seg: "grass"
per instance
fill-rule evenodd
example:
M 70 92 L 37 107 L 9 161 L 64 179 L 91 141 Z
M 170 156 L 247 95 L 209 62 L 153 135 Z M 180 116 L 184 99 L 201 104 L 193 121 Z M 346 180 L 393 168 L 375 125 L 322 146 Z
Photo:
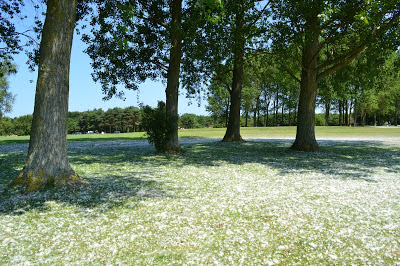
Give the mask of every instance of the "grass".
M 78 190 L 52 189 L 43 192 L 23 195 L 6 187 L 22 168 L 26 154 L 12 151 L 14 146 L 27 144 L 4 144 L 0 158 L 0 264 L 128 264 L 161 265 L 169 264 L 220 265 L 275 265 L 355 264 L 400 265 L 400 145 L 383 141 L 387 137 L 398 137 L 398 130 L 367 128 L 362 131 L 347 133 L 340 128 L 316 128 L 319 137 L 338 136 L 350 138 L 361 135 L 367 137 L 382 137 L 380 141 L 354 141 L 334 139 L 321 142 L 321 152 L 312 154 L 289 151 L 292 140 L 283 139 L 295 137 L 293 128 L 257 129 L 250 128 L 241 130 L 245 138 L 276 138 L 235 143 L 223 143 L 211 138 L 222 138 L 224 131 L 220 129 L 180 131 L 181 136 L 194 138 L 181 141 L 186 153 L 178 156 L 156 154 L 151 146 L 135 139 L 135 135 L 118 134 L 117 140 L 110 135 L 105 139 L 96 139 L 96 147 L 83 137 L 75 141 L 69 150 L 70 161 L 76 172 L 90 182 L 90 186 Z
M 389 128 L 383 127 L 329 127 L 321 126 L 316 128 L 316 138 L 347 137 L 400 137 L 400 127 L 393 127 Z M 241 130 L 241 134 L 244 139 L 249 138 L 295 138 L 296 134 L 296 127 L 243 127 Z M 144 132 L 136 132 L 134 133 L 108 134 L 102 134 L 67 135 L 70 142 L 81 141 L 94 141 L 117 140 L 137 140 L 146 139 Z M 225 128 L 203 128 L 199 129 L 187 129 L 179 130 L 179 138 L 223 138 L 226 130 Z M 10 137 L 6 136 L 0 136 L 0 144 L 25 143 L 29 143 L 29 136 L 14 136 Z

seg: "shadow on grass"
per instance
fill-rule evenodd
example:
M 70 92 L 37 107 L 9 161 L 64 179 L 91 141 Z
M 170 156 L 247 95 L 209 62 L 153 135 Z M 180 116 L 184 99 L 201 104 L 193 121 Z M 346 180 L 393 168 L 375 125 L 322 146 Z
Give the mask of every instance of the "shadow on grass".
M 321 141 L 321 153 L 308 153 L 296 152 L 289 149 L 293 140 L 276 140 L 250 141 L 238 143 L 229 143 L 211 140 L 201 140 L 196 141 L 183 142 L 183 147 L 187 152 L 180 155 L 168 155 L 156 154 L 153 147 L 149 145 L 132 145 L 128 147 L 119 145 L 99 146 L 71 149 L 69 153 L 70 161 L 81 173 L 82 177 L 89 181 L 91 185 L 77 190 L 59 189 L 54 188 L 41 192 L 24 195 L 14 190 L 7 188 L 7 184 L 16 177 L 25 160 L 25 153 L 0 154 L 0 213 L 16 215 L 21 214 L 28 210 L 46 210 L 49 201 L 76 206 L 80 208 L 99 208 L 106 210 L 130 203 L 131 208 L 136 208 L 139 202 L 151 198 L 170 197 L 167 186 L 159 178 L 162 166 L 171 167 L 180 170 L 187 166 L 199 167 L 199 172 L 203 166 L 216 167 L 228 164 L 238 165 L 253 164 L 255 171 L 258 166 L 267 166 L 278 171 L 279 175 L 322 173 L 325 179 L 356 180 L 367 182 L 380 182 L 376 178 L 376 174 L 383 170 L 389 174 L 400 174 L 400 149 L 396 146 L 391 146 L 378 142 L 334 141 Z
M 369 182 L 377 182 L 372 177 L 379 169 L 383 168 L 386 173 L 400 173 L 400 149 L 395 146 L 390 146 L 380 142 L 344 141 L 320 141 L 321 152 L 313 153 L 297 152 L 289 149 L 292 144 L 293 140 L 275 140 L 249 141 L 238 143 L 230 143 L 220 142 L 189 145 L 189 151 L 183 158 L 185 164 L 198 164 L 214 166 L 224 163 L 240 164 L 255 163 L 266 165 L 278 170 L 281 175 L 292 174 L 300 174 L 316 172 L 326 174 L 328 178 L 334 178 L 346 180 L 361 180 Z
M 1 166 L 8 165 L 0 170 L 0 214 L 11 215 L 20 215 L 32 210 L 39 211 L 46 211 L 50 209 L 48 202 L 56 202 L 60 204 L 76 206 L 83 212 L 92 209 L 97 209 L 103 212 L 122 206 L 126 208 L 138 208 L 139 202 L 154 198 L 161 198 L 172 197 L 164 190 L 164 184 L 155 178 L 156 174 L 147 168 L 145 171 L 125 172 L 121 174 L 112 174 L 101 171 L 91 171 L 89 176 L 81 176 L 89 182 L 90 185 L 75 189 L 64 188 L 46 188 L 40 191 L 27 194 L 23 194 L 18 188 L 10 188 L 7 186 L 18 174 L 23 165 L 25 158 L 25 154 L 19 153 L 4 155 L 0 157 Z M 80 160 L 72 155 L 69 160 L 74 164 L 95 164 L 97 160 Z

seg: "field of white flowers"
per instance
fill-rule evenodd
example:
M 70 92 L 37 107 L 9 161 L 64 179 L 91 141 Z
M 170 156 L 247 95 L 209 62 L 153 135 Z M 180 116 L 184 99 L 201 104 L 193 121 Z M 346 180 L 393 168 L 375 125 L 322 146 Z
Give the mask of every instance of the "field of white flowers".
M 302 153 L 288 150 L 293 140 L 277 140 L 254 139 L 241 143 L 224 143 L 211 139 L 182 140 L 186 153 L 179 155 L 156 155 L 154 149 L 143 141 L 72 142 L 69 147 L 70 162 L 78 174 L 91 183 L 80 190 L 56 189 L 24 195 L 6 186 L 21 170 L 26 156 L 27 144 L 0 144 L 0 265 L 33 264 L 132 264 L 163 265 L 167 264 L 218 265 L 264 265 L 287 264 L 291 265 L 338 264 L 400 265 L 400 144 L 400 139 L 351 140 L 329 139 L 320 141 L 321 153 Z

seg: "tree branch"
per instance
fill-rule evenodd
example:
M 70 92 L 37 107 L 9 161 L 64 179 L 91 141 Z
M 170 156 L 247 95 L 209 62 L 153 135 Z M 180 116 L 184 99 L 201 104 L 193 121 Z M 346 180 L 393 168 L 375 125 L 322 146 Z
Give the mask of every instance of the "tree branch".
M 367 47 L 367 43 L 363 43 L 362 45 L 342 56 L 329 62 L 327 62 L 321 66 L 317 68 L 317 72 L 321 71 L 324 68 L 333 64 L 333 66 L 325 70 L 317 76 L 317 82 L 321 80 L 327 76 L 327 75 L 331 74 L 344 67 L 350 63 Z M 321 67 L 324 66 L 326 67 Z
M 297 77 L 296 77 L 294 73 L 287 68 L 286 66 L 279 62 L 277 62 L 292 78 L 296 81 L 300 83 L 302 81 Z
M 166 29 L 167 29 L 167 23 L 159 20 L 160 19 L 154 18 L 156 17 L 151 17 L 139 16 L 139 14 L 135 14 L 138 18 L 152 22 Z M 138 1 L 142 6 L 145 11 L 149 14 L 149 7 L 147 3 L 147 1 L 139 0 Z

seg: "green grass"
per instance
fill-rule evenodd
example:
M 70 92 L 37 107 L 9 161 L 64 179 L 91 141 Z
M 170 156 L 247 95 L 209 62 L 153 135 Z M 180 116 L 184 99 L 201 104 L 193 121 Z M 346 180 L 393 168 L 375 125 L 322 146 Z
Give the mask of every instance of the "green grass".
M 400 137 L 400 127 L 393 127 L 389 128 L 381 127 L 324 127 L 316 127 L 316 138 L 347 137 Z M 241 134 L 244 139 L 249 138 L 295 138 L 296 134 L 296 127 L 256 127 L 243 127 L 241 130 Z M 116 140 L 133 140 L 146 139 L 144 132 L 137 132 L 135 133 L 107 134 L 100 134 L 68 135 L 68 141 L 93 141 Z M 226 130 L 225 128 L 203 128 L 199 129 L 189 129 L 179 130 L 179 137 L 184 138 L 223 138 Z M 23 143 L 29 142 L 29 136 L 0 136 L 0 144 Z
M 321 153 L 302 153 L 289 150 L 292 140 L 284 140 L 282 136 L 291 138 L 295 129 L 281 128 L 264 129 L 250 128 L 242 129 L 244 138 L 275 138 L 275 140 L 261 140 L 238 143 L 225 143 L 218 141 L 225 134 L 223 129 L 179 131 L 182 137 L 205 137 L 217 139 L 195 139 L 181 143 L 187 153 L 180 155 L 161 155 L 133 134 L 118 134 L 119 141 L 108 135 L 111 141 L 96 139 L 96 143 L 86 141 L 87 137 L 77 138 L 69 150 L 70 162 L 77 173 L 90 182 L 90 186 L 76 190 L 56 189 L 24 195 L 6 186 L 17 175 L 25 160 L 25 153 L 11 153 L 12 147 L 19 144 L 1 144 L 3 152 L 0 156 L 0 265 L 41 264 L 117 264 L 162 265 L 171 264 L 218 265 L 352 265 L 400 265 L 400 145 L 384 141 L 384 132 L 392 131 L 388 137 L 397 137 L 397 129 L 367 128 L 347 133 L 341 128 L 316 128 L 321 136 L 339 136 L 351 138 L 359 135 L 383 138 L 379 141 L 330 140 L 321 142 Z

